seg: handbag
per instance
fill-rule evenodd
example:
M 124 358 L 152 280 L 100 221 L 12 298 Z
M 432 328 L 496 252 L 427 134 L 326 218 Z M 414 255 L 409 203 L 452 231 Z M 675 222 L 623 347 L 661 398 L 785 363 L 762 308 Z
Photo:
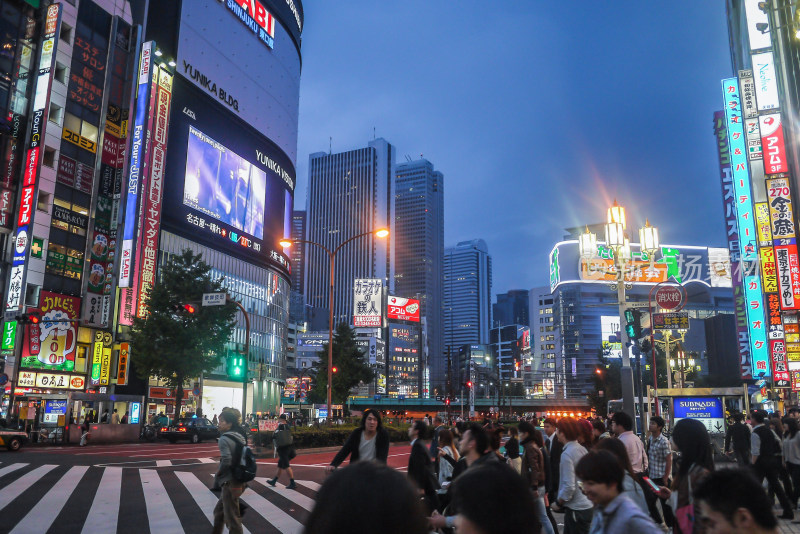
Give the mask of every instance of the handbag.
M 283 429 L 276 432 L 274 436 L 274 439 L 277 447 L 282 447 L 290 445 L 293 443 L 293 437 L 290 430 L 286 429 Z
M 297 455 L 296 447 L 292 445 L 289 449 L 288 452 L 288 457 L 290 460 L 295 458 Z
M 690 470 L 687 474 L 688 482 L 688 490 L 689 500 L 688 504 L 675 510 L 675 517 L 680 534 L 693 534 L 695 519 L 695 514 L 692 491 Z

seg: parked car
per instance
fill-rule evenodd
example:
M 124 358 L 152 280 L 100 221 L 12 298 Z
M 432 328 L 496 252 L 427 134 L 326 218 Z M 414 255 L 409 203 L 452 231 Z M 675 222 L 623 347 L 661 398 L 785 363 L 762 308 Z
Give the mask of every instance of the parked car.
M 198 443 L 204 439 L 214 439 L 219 437 L 220 433 L 217 427 L 212 424 L 207 418 L 203 417 L 201 418 L 184 418 L 178 419 L 170 424 L 170 426 L 160 428 L 158 435 L 160 439 L 167 439 L 170 443 L 174 443 L 178 440 L 183 439 L 187 439 L 192 443 Z
M 0 446 L 5 446 L 11 451 L 16 451 L 20 449 L 23 444 L 28 442 L 29 438 L 26 432 L 18 430 L 6 429 L 0 429 Z

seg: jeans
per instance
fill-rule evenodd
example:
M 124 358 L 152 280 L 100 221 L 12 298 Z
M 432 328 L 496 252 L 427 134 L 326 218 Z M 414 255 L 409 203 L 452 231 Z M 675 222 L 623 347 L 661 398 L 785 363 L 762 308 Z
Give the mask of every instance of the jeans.
M 672 528 L 673 524 L 673 513 L 666 499 L 661 499 L 647 486 L 644 490 L 645 497 L 651 517 L 657 524 L 661 523 L 661 515 L 657 507 L 656 502 L 660 499 L 664 517 L 664 522 L 668 527 Z M 669 486 L 663 478 L 650 478 L 657 486 Z
M 538 488 L 538 497 L 535 498 L 535 513 L 541 524 L 541 534 L 557 534 L 554 530 L 547 513 L 544 500 L 545 489 L 543 486 Z
M 223 530 L 223 526 L 227 526 L 230 534 L 243 534 L 243 529 L 239 501 L 239 497 L 245 488 L 238 486 L 232 487 L 231 482 L 227 482 L 222 485 L 220 498 L 213 511 L 213 534 L 222 534 Z
M 592 519 L 593 513 L 593 509 L 591 508 L 583 510 L 574 510 L 569 508 L 565 508 L 565 515 L 564 534 L 588 534 Z

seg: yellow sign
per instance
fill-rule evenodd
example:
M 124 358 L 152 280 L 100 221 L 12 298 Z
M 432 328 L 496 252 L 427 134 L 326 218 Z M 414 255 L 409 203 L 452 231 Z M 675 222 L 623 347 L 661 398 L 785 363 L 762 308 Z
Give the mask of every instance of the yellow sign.
M 102 360 L 100 374 L 100 385 L 108 385 L 110 377 L 111 357 L 112 349 L 102 349 Z
M 774 249 L 770 246 L 760 248 L 760 258 L 763 286 L 764 293 L 778 293 L 779 290 Z
M 81 136 L 76 132 L 74 132 L 66 128 L 63 128 L 62 135 L 62 139 L 66 140 L 80 147 L 93 153 L 96 153 L 97 147 L 97 143 L 90 140 L 86 138 Z
M 788 343 L 795 343 L 800 344 L 800 334 L 796 333 L 785 333 L 785 342 Z
M 17 387 L 36 387 L 36 372 L 24 371 L 20 371 L 17 380 Z
M 120 346 L 118 366 L 117 379 L 117 385 L 127 385 L 128 381 L 128 370 L 129 348 L 129 343 L 122 343 Z
M 792 204 L 789 181 L 787 178 L 775 178 L 766 180 L 767 190 L 767 194 L 769 198 L 769 207 L 773 240 L 795 238 L 795 234 L 792 208 Z
M 770 245 L 772 241 L 771 225 L 770 221 L 769 204 L 765 202 L 755 204 L 755 213 L 756 223 L 759 245 L 762 246 Z

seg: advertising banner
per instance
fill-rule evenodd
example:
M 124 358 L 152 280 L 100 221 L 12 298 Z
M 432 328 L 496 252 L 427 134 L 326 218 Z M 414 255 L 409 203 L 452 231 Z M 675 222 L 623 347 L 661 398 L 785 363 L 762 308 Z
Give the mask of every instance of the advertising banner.
M 724 106 L 729 144 L 730 161 L 733 174 L 733 183 L 736 202 L 735 203 L 739 235 L 740 252 L 742 261 L 757 261 L 755 221 L 750 179 L 747 162 L 746 150 L 742 125 L 741 108 L 736 77 L 722 80 L 724 100 Z
M 353 323 L 354 327 L 378 327 L 382 326 L 382 319 L 383 315 L 382 311 L 383 283 L 381 279 L 356 279 L 354 282 L 354 300 Z
M 622 345 L 620 339 L 620 320 L 619 316 L 604 316 L 600 316 L 601 334 L 601 339 L 604 357 L 618 359 L 622 357 Z
M 164 169 L 166 161 L 167 137 L 171 100 L 173 76 L 163 69 L 158 68 L 158 88 L 152 146 L 152 155 L 151 170 L 148 182 L 147 190 L 143 198 L 144 208 L 142 222 L 142 242 L 141 267 L 137 269 L 141 276 L 138 291 L 137 317 L 145 318 L 147 314 L 147 300 L 155 281 L 163 192 Z
M 24 303 L 22 299 L 26 285 L 26 271 L 35 213 L 34 205 L 38 189 L 38 180 L 41 164 L 42 147 L 48 117 L 54 62 L 55 62 L 61 13 L 61 4 L 52 4 L 47 8 L 42 45 L 30 122 L 29 141 L 23 165 L 23 175 L 19 197 L 18 217 L 14 234 L 12 265 L 9 276 L 6 300 L 6 313 L 20 311 Z
M 418 322 L 420 321 L 420 304 L 418 300 L 412 299 L 408 299 L 392 296 L 388 296 L 388 302 L 387 317 L 390 319 Z
M 698 420 L 704 424 L 709 432 L 720 433 L 725 431 L 725 408 L 721 398 L 715 397 L 675 397 L 673 400 L 673 427 L 680 419 L 689 418 Z
M 103 346 L 102 339 L 102 333 L 98 331 L 95 335 L 95 341 L 92 346 L 92 362 L 90 380 L 91 385 L 99 385 L 100 381 L 102 361 Z
M 790 188 L 790 184 L 787 178 L 781 177 L 766 180 L 772 236 L 775 245 L 786 245 L 794 242 L 795 235 Z
M 781 306 L 783 310 L 795 310 L 800 309 L 800 263 L 796 244 L 775 246 L 775 257 L 781 302 Z
M 152 64 L 153 42 L 145 42 L 142 46 L 139 64 L 139 68 L 137 92 L 128 176 L 126 187 L 126 201 L 125 205 L 123 235 L 120 259 L 119 287 L 126 288 L 130 286 L 133 266 L 134 242 L 136 235 L 138 209 L 141 186 L 140 182 L 145 146 L 146 129 L 148 120 L 152 71 Z
M 83 390 L 85 387 L 85 377 L 81 375 L 75 375 L 59 373 L 25 371 L 21 371 L 18 377 L 17 386 L 22 387 L 53 389 L 62 389 Z
M 756 173 L 752 166 L 757 162 L 763 163 L 762 158 L 763 154 L 761 136 L 757 117 L 752 119 L 745 119 L 745 130 L 748 154 L 748 158 L 751 162 L 751 170 L 752 171 L 755 179 Z
M 671 312 L 669 313 L 653 313 L 652 327 L 656 330 L 689 330 L 689 317 L 688 312 Z
M 128 385 L 129 367 L 129 362 L 130 352 L 129 343 L 122 343 L 120 346 L 116 385 Z
M 14 350 L 16 338 L 17 330 L 17 321 L 6 321 L 3 325 L 3 333 L 1 350 L 6 351 Z
M 756 90 L 757 109 L 761 112 L 779 108 L 779 103 L 778 88 L 774 65 L 774 57 L 771 51 L 751 55 L 752 65 Z
M 754 378 L 770 376 L 770 372 L 768 348 L 766 340 L 766 319 L 762 297 L 763 299 L 759 275 L 746 275 L 744 279 L 745 289 L 745 297 L 747 305 L 751 347 L 751 355 Z
M 769 204 L 767 202 L 755 203 L 755 209 L 756 223 L 759 245 L 760 247 L 771 246 L 772 244 L 772 236 Z
M 20 368 L 31 369 L 43 369 L 47 371 L 65 371 L 70 372 L 74 370 L 77 338 L 77 320 L 79 316 L 81 298 L 63 295 L 41 290 L 40 295 L 40 303 L 38 309 L 29 309 L 30 312 L 38 313 L 41 318 L 37 334 L 31 329 L 26 333 L 31 341 L 34 335 L 40 346 L 39 354 L 34 354 L 30 349 L 30 343 L 23 343 L 22 347 Z
M 758 118 L 758 113 L 755 95 L 755 88 L 752 70 L 739 70 L 739 79 L 742 102 L 743 115 L 745 119 Z
M 769 19 L 768 14 L 759 8 L 759 0 L 745 0 L 744 3 L 749 40 L 750 50 L 757 50 L 771 47 L 771 35 L 769 27 Z M 765 31 L 762 31 L 757 28 L 758 23 L 765 25 Z
M 774 250 L 772 246 L 762 247 L 759 251 L 760 255 L 761 270 L 763 287 L 765 293 L 773 293 L 777 295 L 779 290 L 777 269 Z
M 788 172 L 787 156 L 784 144 L 784 138 L 780 113 L 764 115 L 759 117 L 759 125 L 762 143 L 763 157 L 765 168 L 765 173 L 769 175 Z

